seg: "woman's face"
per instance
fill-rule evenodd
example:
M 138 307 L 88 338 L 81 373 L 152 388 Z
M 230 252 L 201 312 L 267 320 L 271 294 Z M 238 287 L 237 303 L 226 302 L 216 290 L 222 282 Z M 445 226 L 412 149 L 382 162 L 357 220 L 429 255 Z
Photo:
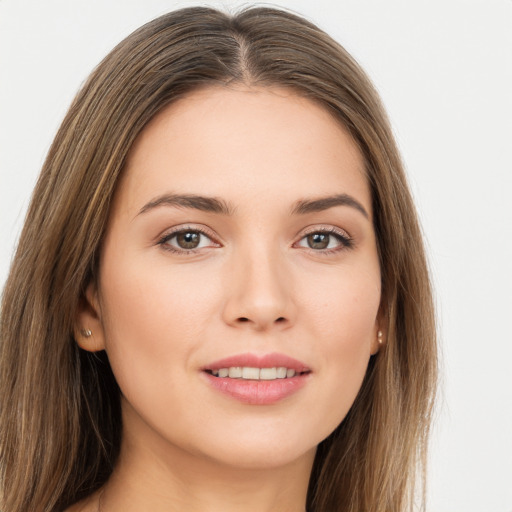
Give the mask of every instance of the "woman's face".
M 332 432 L 347 414 L 361 385 L 371 355 L 377 351 L 378 311 L 381 297 L 379 264 L 372 221 L 371 198 L 360 152 L 344 128 L 320 106 L 280 88 L 210 88 L 193 93 L 161 112 L 144 130 L 133 147 L 115 197 L 101 257 L 98 286 L 91 285 L 86 293 L 90 304 L 80 312 L 80 325 L 93 331 L 93 337 L 80 343 L 90 350 L 105 348 L 121 390 L 125 434 L 135 443 L 150 445 L 159 456 L 173 451 L 238 467 L 275 467 L 313 454 L 317 444 Z

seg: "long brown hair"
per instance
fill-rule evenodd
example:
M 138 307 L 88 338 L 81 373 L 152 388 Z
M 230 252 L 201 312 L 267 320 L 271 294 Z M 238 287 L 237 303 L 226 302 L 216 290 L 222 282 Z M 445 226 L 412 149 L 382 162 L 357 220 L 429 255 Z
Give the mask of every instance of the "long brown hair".
M 165 106 L 199 87 L 237 82 L 249 85 L 286 87 L 322 105 L 347 128 L 363 153 L 371 192 L 382 279 L 382 307 L 387 319 L 387 343 L 370 361 L 364 383 L 352 408 L 338 428 L 319 445 L 310 481 L 307 511 L 398 512 L 411 509 L 415 494 L 423 504 L 424 492 L 415 493 L 415 484 L 423 482 L 427 442 L 436 384 L 437 360 L 432 296 L 420 229 L 400 158 L 385 114 L 375 90 L 360 67 L 343 48 L 313 24 L 293 14 L 269 8 L 252 8 L 231 16 L 209 8 L 187 8 L 162 16 L 139 29 L 118 45 L 94 71 L 73 102 L 50 149 L 35 190 L 3 296 L 0 329 L 0 509 L 6 512 L 59 511 L 95 491 L 107 481 L 118 456 L 121 436 L 120 394 L 105 353 L 93 354 L 80 350 L 73 337 L 77 307 L 87 284 L 97 277 L 99 252 L 115 187 L 133 141 L 154 115 Z

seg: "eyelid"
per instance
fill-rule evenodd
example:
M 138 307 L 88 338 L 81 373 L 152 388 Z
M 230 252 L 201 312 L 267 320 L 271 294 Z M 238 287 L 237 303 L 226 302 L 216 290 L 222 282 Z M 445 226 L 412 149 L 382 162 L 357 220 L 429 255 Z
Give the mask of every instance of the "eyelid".
M 348 239 L 352 239 L 351 235 L 344 229 L 331 225 L 320 224 L 318 225 L 309 226 L 305 228 L 300 232 L 298 236 L 304 237 L 310 234 L 319 232 L 339 234 L 341 236 Z
M 319 249 L 305 248 L 317 254 L 328 254 L 352 248 L 354 245 L 354 239 L 346 230 L 332 225 L 314 225 L 306 228 L 297 235 L 297 240 L 293 245 L 295 246 L 305 238 L 310 235 L 316 233 L 321 233 L 333 235 L 338 239 L 340 246 L 335 248 L 327 249 Z
M 181 225 L 175 226 L 167 230 L 157 238 L 156 244 L 161 246 L 166 250 L 181 254 L 193 253 L 192 252 L 196 253 L 206 247 L 189 249 L 183 249 L 172 246 L 166 243 L 171 239 L 181 233 L 189 231 L 193 232 L 197 232 L 208 238 L 212 243 L 213 246 L 217 247 L 221 247 L 222 245 L 218 240 L 219 237 L 210 229 L 205 226 L 201 226 L 189 224 L 185 224 Z

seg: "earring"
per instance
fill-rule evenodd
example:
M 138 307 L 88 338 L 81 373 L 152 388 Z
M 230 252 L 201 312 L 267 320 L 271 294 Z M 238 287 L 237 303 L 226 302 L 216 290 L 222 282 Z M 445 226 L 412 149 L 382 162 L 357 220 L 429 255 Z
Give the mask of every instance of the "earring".
M 379 330 L 377 334 L 377 340 L 379 345 L 382 345 L 383 343 L 383 334 L 381 330 Z
M 92 333 L 92 331 L 88 329 L 82 329 L 81 328 L 80 333 L 83 337 L 87 338 L 91 337 Z

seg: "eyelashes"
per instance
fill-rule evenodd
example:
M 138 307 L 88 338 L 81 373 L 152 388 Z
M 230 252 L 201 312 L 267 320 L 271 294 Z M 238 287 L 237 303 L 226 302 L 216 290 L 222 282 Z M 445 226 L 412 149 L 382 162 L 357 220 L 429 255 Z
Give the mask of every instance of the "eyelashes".
M 213 235 L 205 230 L 195 227 L 188 227 L 186 228 L 179 228 L 168 233 L 159 239 L 158 244 L 168 251 L 180 254 L 185 254 L 196 253 L 202 249 L 209 247 L 221 247 L 221 244 L 213 240 Z
M 204 249 L 222 247 L 222 244 L 216 241 L 214 234 L 203 228 L 189 226 L 177 228 L 167 233 L 158 240 L 157 244 L 161 246 L 163 249 L 179 255 L 198 254 Z M 353 239 L 343 230 L 331 226 L 329 227 L 317 227 L 309 229 L 306 233 L 303 233 L 300 239 L 291 246 L 295 248 L 303 248 L 315 254 L 326 255 L 337 253 L 344 250 L 352 249 L 354 245 Z
M 345 231 L 332 227 L 327 228 L 315 228 L 305 234 L 299 241 L 294 244 L 294 247 L 303 247 L 324 254 L 330 254 L 334 252 L 339 252 L 340 250 L 353 248 L 354 243 L 352 238 Z

